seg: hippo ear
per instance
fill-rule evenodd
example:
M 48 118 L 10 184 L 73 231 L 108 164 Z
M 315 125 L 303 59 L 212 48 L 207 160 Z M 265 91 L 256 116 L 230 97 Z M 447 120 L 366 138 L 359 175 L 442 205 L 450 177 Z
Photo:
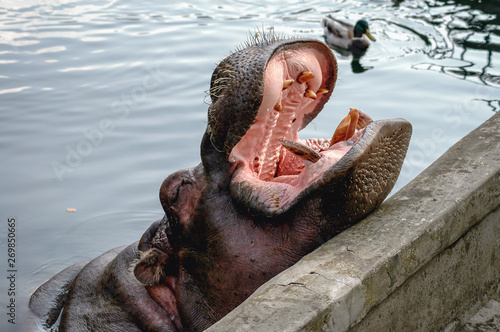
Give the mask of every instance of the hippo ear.
M 151 249 L 145 252 L 140 252 L 140 257 L 139 261 L 135 265 L 133 269 L 133 273 L 138 281 L 148 286 L 159 284 L 163 281 L 165 276 L 164 269 L 168 262 L 168 257 L 165 253 L 161 253 L 159 250 Z

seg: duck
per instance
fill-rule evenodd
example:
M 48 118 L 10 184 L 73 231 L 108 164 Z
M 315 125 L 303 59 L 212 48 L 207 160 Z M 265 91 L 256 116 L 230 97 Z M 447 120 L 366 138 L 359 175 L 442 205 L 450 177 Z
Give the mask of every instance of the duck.
M 370 44 L 369 39 L 376 42 L 376 39 L 371 35 L 367 21 L 362 19 L 357 21 L 355 25 L 335 19 L 330 15 L 329 15 L 322 19 L 322 25 L 324 28 L 324 32 L 327 43 L 335 47 L 350 51 L 354 53 L 362 53 L 366 51 Z

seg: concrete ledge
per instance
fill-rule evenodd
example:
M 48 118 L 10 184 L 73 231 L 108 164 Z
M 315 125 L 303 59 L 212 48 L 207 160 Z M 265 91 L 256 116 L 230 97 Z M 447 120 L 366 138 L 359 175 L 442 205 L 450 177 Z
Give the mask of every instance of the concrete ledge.
M 410 183 L 382 204 L 378 210 L 360 223 L 340 234 L 262 286 L 242 304 L 213 326 L 207 331 L 342 331 L 443 330 L 452 331 L 495 295 L 499 296 L 500 264 L 500 144 L 500 113 L 495 115 L 460 141 Z

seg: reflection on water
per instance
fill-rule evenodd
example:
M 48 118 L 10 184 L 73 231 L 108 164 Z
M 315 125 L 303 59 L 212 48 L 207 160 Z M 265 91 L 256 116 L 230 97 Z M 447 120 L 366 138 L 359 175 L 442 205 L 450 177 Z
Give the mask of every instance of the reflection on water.
M 429 9 L 426 14 L 419 17 L 430 24 L 441 28 L 443 35 L 443 42 L 428 53 L 429 57 L 435 59 L 454 59 L 458 61 L 452 64 L 442 63 L 424 63 L 416 65 L 416 69 L 434 70 L 463 79 L 474 81 L 486 85 L 493 85 L 500 86 L 500 70 L 493 65 L 493 54 L 500 52 L 500 29 L 498 24 L 500 20 L 498 16 L 500 9 L 498 1 L 456 1 L 454 5 L 443 6 L 440 2 L 427 2 Z M 493 2 L 497 2 L 497 6 L 492 6 Z
M 363 66 L 360 61 L 361 56 L 353 56 L 353 58 L 351 62 L 351 68 L 353 73 L 362 73 L 373 68 L 372 66 Z
M 2 182 L 0 208 L 4 220 L 12 216 L 19 220 L 19 302 L 25 311 L 27 299 L 36 286 L 69 264 L 92 257 L 115 246 L 134 242 L 161 213 L 157 192 L 163 178 L 172 172 L 199 163 L 199 143 L 206 125 L 206 92 L 214 64 L 247 39 L 250 32 L 272 27 L 277 33 L 301 37 L 323 39 L 321 20 L 326 15 L 353 22 L 363 17 L 369 21 L 371 32 L 378 40 L 359 58 L 337 51 L 339 78 L 331 100 L 315 121 L 301 132 L 302 137 L 330 137 L 335 127 L 351 106 L 361 109 L 375 119 L 403 117 L 413 124 L 414 132 L 410 148 L 396 189 L 401 188 L 457 141 L 500 108 L 500 1 L 387 1 L 351 0 L 293 2 L 271 1 L 261 4 L 248 1 L 222 1 L 216 5 L 203 2 L 180 3 L 156 2 L 146 4 L 119 0 L 104 2 L 78 0 L 30 1 L 4 1 L 0 3 L 0 147 Z M 0 231 L 0 250 L 5 250 L 4 232 Z M 5 320 L 0 320 L 0 331 L 10 331 L 4 325 Z M 0 282 L 0 294 L 5 294 L 4 284 Z M 67 213 L 66 208 L 77 208 L 75 213 Z M 7 299 L 0 295 L 0 306 Z M 20 307 L 19 320 L 24 311 Z
M 500 1 L 475 1 L 426 1 L 424 6 L 417 3 L 407 2 L 408 7 L 414 7 L 414 12 L 410 15 L 404 12 L 393 12 L 390 17 L 374 17 L 369 22 L 375 22 L 378 27 L 378 35 L 379 43 L 399 43 L 399 47 L 393 47 L 389 53 L 385 48 L 383 57 L 391 57 L 404 56 L 422 50 L 430 60 L 457 60 L 455 61 L 437 61 L 418 63 L 414 64 L 413 69 L 436 71 L 462 79 L 475 81 L 481 84 L 500 86 L 500 70 L 493 63 L 494 55 L 500 53 Z M 361 73 L 374 67 L 364 65 L 361 59 L 365 54 L 353 54 L 351 65 L 353 73 Z M 333 47 L 341 56 L 349 56 L 349 52 Z M 401 8 L 403 1 L 395 1 L 395 7 Z M 424 22 L 426 27 L 419 26 L 418 22 Z M 491 105 L 496 101 L 490 100 Z

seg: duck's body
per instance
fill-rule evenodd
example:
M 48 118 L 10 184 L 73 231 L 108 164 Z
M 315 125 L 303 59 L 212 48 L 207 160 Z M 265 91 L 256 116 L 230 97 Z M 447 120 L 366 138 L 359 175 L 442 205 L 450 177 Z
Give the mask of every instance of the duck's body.
M 354 25 L 340 21 L 328 15 L 322 21 L 322 25 L 324 28 L 324 33 L 327 41 L 330 45 L 354 52 L 358 53 L 363 52 L 369 47 L 370 43 L 368 39 L 375 41 L 375 38 L 371 35 L 368 27 L 368 23 L 364 20 L 360 20 Z

